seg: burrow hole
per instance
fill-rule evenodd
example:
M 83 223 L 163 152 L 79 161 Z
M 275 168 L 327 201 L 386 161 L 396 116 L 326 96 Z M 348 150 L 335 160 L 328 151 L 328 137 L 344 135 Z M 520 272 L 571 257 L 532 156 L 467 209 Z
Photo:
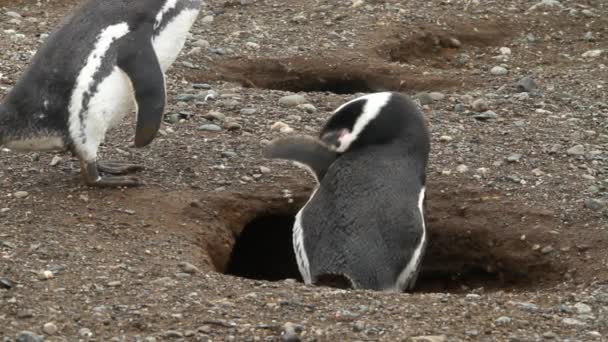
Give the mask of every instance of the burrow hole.
M 560 277 L 560 269 L 521 241 L 517 227 L 508 227 L 504 230 L 498 229 L 479 217 L 485 215 L 489 218 L 495 219 L 500 206 L 486 208 L 487 212 L 475 212 L 473 220 L 467 222 L 467 217 L 456 209 L 443 208 L 445 212 L 436 212 L 441 209 L 441 203 L 427 219 L 427 231 L 429 235 L 429 243 L 415 292 L 461 292 L 481 287 L 487 290 L 498 290 L 538 288 L 555 283 Z M 257 280 L 277 281 L 287 279 L 301 280 L 293 250 L 292 231 L 296 211 L 286 207 L 284 211 L 273 209 L 271 214 L 261 209 L 260 214 L 246 224 L 237 238 L 231 250 L 229 259 L 224 270 L 218 270 L 226 274 Z M 347 287 L 342 279 L 325 279 L 322 285 L 341 288 Z M 508 226 L 521 221 L 516 213 L 511 219 L 501 212 L 502 220 Z

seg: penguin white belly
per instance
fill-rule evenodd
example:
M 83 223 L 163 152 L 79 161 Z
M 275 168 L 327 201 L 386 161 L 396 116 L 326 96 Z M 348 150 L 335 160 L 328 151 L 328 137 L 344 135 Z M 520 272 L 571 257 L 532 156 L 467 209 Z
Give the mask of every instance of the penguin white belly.
M 124 117 L 135 109 L 136 105 L 134 97 L 134 91 L 132 86 L 130 80 L 124 72 L 115 66 L 110 75 L 105 78 L 98 84 L 96 92 L 92 94 L 89 102 L 88 109 L 83 118 L 84 131 L 86 139 L 80 148 L 87 153 L 91 154 L 91 158 L 96 155 L 99 144 L 104 141 L 107 130 L 118 124 Z
M 164 73 L 171 65 L 174 62 L 184 45 L 190 29 L 197 17 L 199 12 L 199 9 L 184 9 L 167 24 L 153 40 L 153 46 L 162 69 Z

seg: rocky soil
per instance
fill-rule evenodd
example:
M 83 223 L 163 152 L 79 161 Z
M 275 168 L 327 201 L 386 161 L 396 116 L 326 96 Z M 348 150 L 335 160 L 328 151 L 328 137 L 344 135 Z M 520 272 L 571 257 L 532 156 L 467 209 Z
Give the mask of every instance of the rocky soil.
M 168 73 L 168 109 L 160 134 L 148 148 L 133 148 L 133 116 L 109 133 L 101 157 L 142 162 L 145 186 L 125 189 L 92 189 L 82 185 L 76 160 L 68 154 L 40 153 L 22 154 L 0 149 L 0 334 L 4 341 L 538 341 L 603 341 L 608 334 L 608 120 L 608 3 L 603 0 L 524 0 L 502 1 L 456 0 L 404 1 L 382 0 L 210 0 L 200 15 L 183 52 Z M 428 179 L 430 244 L 417 290 L 404 295 L 305 286 L 298 281 L 289 247 L 289 230 L 293 217 L 314 186 L 312 178 L 287 163 L 263 159 L 260 152 L 269 140 L 287 134 L 315 134 L 336 106 L 365 92 L 396 89 L 417 98 L 432 130 L 432 153 Z M 0 0 L 0 98 L 16 82 L 34 52 L 57 22 L 77 3 L 71 0 Z

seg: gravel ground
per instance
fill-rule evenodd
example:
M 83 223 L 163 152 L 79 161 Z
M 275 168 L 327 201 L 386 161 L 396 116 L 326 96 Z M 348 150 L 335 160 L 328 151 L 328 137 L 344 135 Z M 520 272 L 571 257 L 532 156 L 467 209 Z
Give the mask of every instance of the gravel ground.
M 146 186 L 126 189 L 90 189 L 81 184 L 77 161 L 68 154 L 0 152 L 0 335 L 7 341 L 179 341 L 597 341 L 608 340 L 607 202 L 608 170 L 608 3 L 602 0 L 542 0 L 484 1 L 471 0 L 387 1 L 210 0 L 201 13 L 183 52 L 168 73 L 168 108 L 160 134 L 148 148 L 134 149 L 132 116 L 110 133 L 101 149 L 103 157 L 141 162 Z M 315 134 L 336 106 L 365 92 L 385 89 L 400 90 L 418 99 L 432 131 L 432 151 L 429 172 L 430 244 L 418 290 L 408 294 L 390 294 L 305 286 L 293 278 L 288 255 L 280 254 L 288 239 L 266 235 L 250 223 L 261 216 L 270 217 L 269 228 L 279 232 L 309 193 L 314 181 L 303 171 L 284 163 L 260 158 L 266 142 L 284 134 Z M 74 6 L 75 1 L 0 0 L 0 98 L 13 85 L 48 32 Z M 267 281 L 222 274 L 231 270 L 231 255 L 249 230 L 256 253 L 239 267 L 265 269 Z

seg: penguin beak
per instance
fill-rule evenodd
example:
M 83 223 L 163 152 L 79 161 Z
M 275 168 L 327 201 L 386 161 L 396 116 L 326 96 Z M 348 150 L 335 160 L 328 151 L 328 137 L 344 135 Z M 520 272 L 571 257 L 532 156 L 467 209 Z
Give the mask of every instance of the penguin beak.
M 321 137 L 321 139 L 325 144 L 334 149 L 338 149 L 340 147 L 341 143 L 341 139 L 347 134 L 348 134 L 348 130 L 346 129 L 338 129 L 340 130 L 325 132 Z

